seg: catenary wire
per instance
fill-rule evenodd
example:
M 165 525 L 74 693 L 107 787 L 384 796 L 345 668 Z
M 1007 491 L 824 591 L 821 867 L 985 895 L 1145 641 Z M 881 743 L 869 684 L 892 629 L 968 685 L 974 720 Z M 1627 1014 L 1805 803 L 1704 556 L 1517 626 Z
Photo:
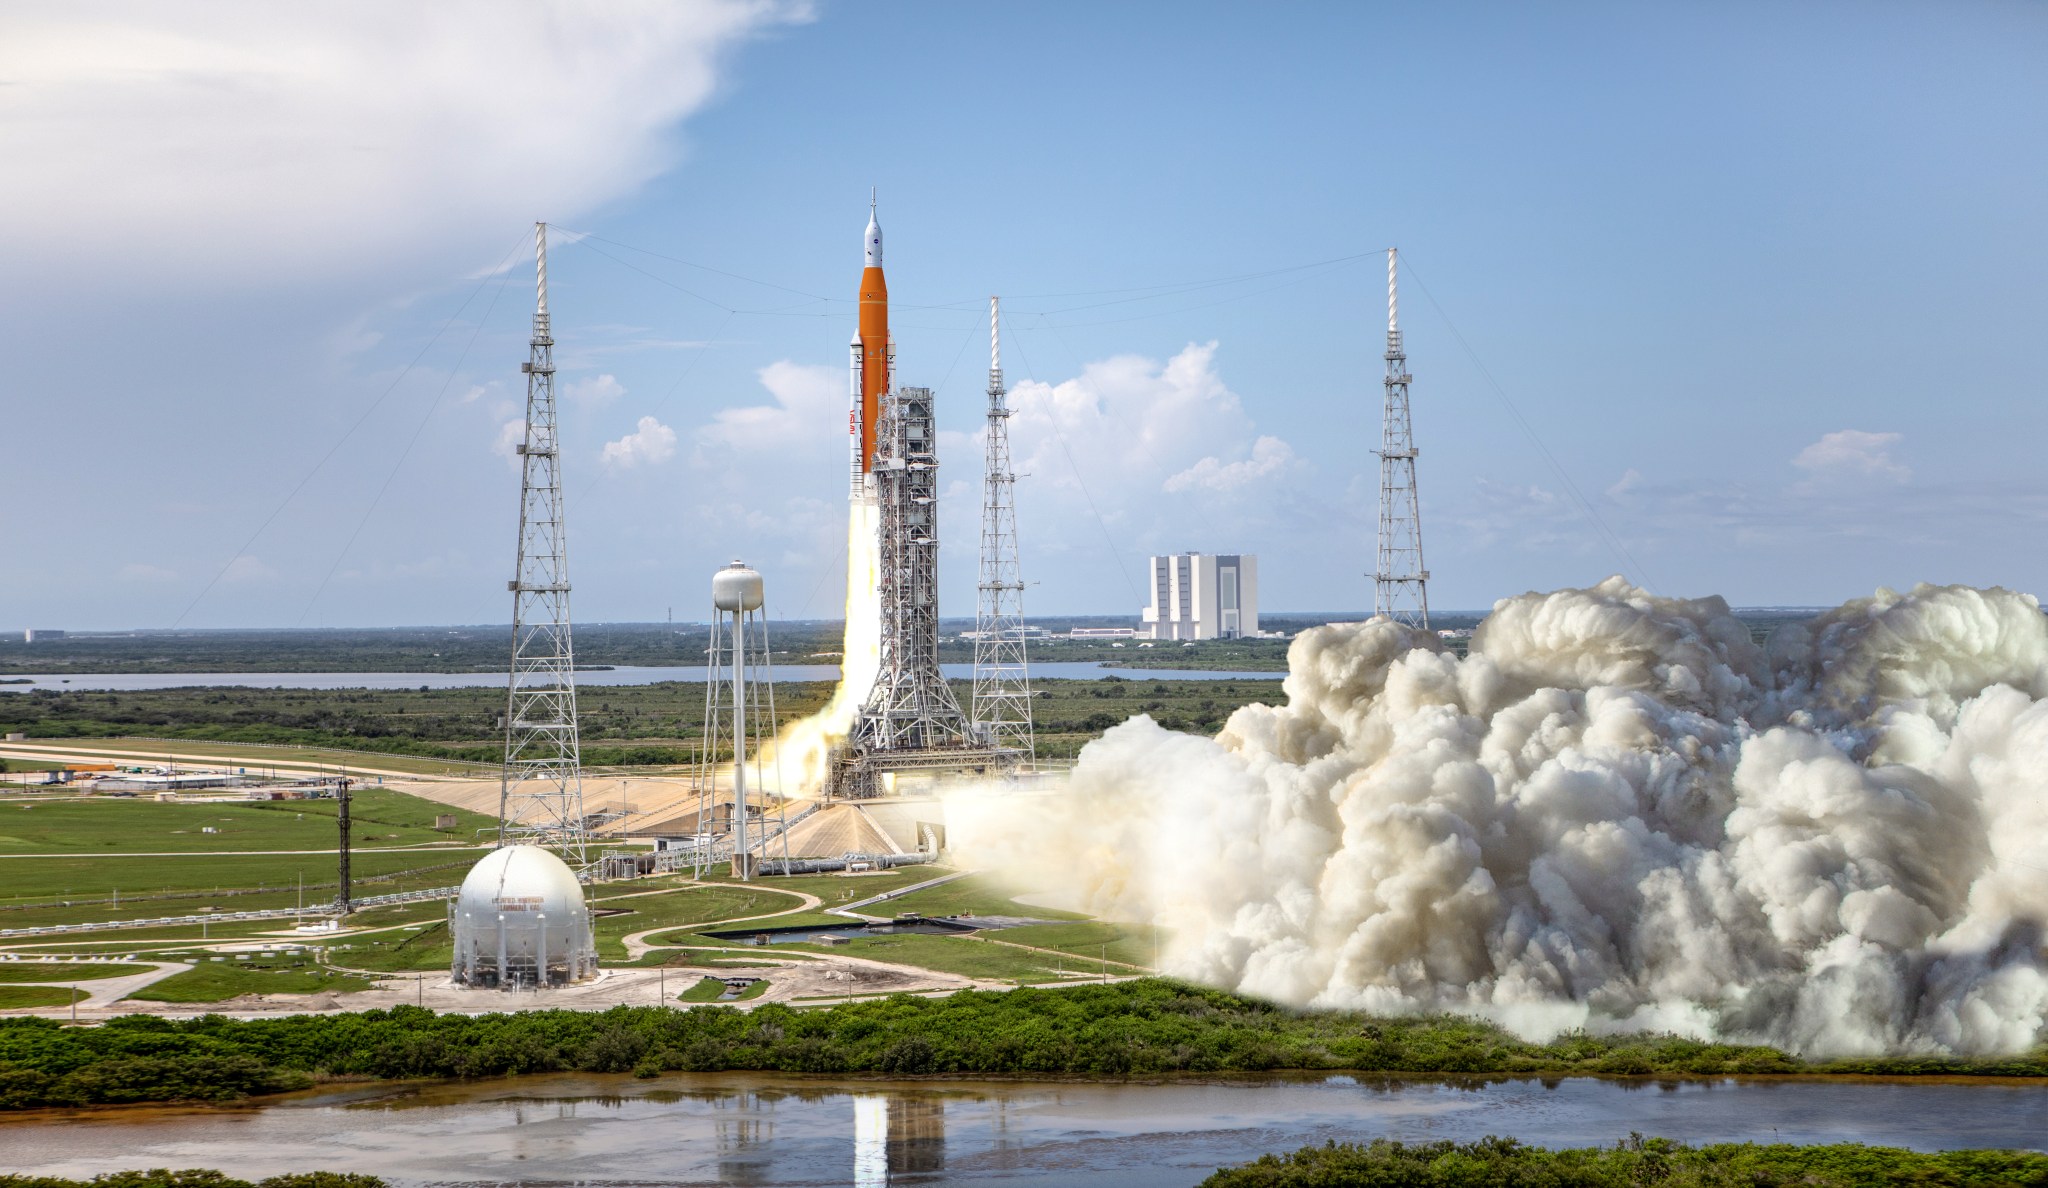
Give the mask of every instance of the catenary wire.
M 488 282 L 504 272 L 515 255 L 526 242 L 526 232 L 522 234 L 494 268 L 486 272 L 455 312 L 448 317 L 413 358 L 316 463 L 303 474 L 299 481 L 219 569 L 172 624 L 173 631 L 184 622 L 238 560 L 247 554 L 250 548 L 366 421 L 400 385 L 453 324 L 467 309 Z
M 362 516 L 342 547 L 294 626 L 302 626 L 326 590 L 418 442 L 426 427 L 440 407 L 504 293 L 506 285 L 501 283 L 496 289 L 459 355 L 445 377 L 440 389 L 408 439 L 403 450 L 386 475 Z
M 1100 529 L 1112 557 L 1135 603 L 1139 600 L 1139 592 L 1130 575 L 1113 537 L 1095 503 L 1060 426 L 1056 407 L 1048 410 L 1048 420 L 1052 427 L 1092 516 Z M 1037 382 L 1035 370 L 1023 345 L 1023 334 L 1014 334 L 1019 359 L 1024 363 L 1027 380 Z
M 1636 579 L 1645 590 L 1655 592 L 1646 572 L 1630 553 L 1626 546 L 1582 492 L 1478 356 L 1457 326 L 1449 317 L 1415 268 L 1409 255 L 1404 252 L 1400 260 L 1494 394 L 1531 442 L 1610 548 L 1625 566 L 1635 572 Z

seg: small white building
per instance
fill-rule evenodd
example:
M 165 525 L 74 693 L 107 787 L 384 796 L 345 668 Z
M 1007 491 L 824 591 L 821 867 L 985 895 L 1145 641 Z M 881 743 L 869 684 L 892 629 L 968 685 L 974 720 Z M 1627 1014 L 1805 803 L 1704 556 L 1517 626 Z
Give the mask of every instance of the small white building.
M 1068 634 L 1070 640 L 1080 640 L 1131 639 L 1137 634 L 1136 629 L 1127 627 L 1073 627 Z
M 1143 609 L 1138 636 L 1152 639 L 1191 640 L 1248 638 L 1258 636 L 1257 561 L 1253 554 L 1214 555 L 1191 553 L 1151 557 L 1151 605 Z

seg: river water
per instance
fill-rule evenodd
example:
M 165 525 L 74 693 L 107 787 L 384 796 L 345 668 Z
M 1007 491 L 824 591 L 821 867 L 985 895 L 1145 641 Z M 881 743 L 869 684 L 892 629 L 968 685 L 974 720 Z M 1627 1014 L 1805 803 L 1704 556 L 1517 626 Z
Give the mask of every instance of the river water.
M 35 690 L 122 691 L 194 687 L 243 687 L 285 689 L 380 689 L 488 687 L 505 685 L 504 672 L 434 673 L 378 672 L 241 673 L 108 673 L 34 676 L 23 683 L 0 683 L 0 693 Z M 1030 671 L 1033 679 L 1088 680 L 1114 676 L 1130 681 L 1165 680 L 1279 680 L 1286 674 L 1279 672 L 1141 669 L 1119 668 L 1096 662 L 1069 661 L 1033 664 Z M 703 683 L 707 678 L 706 666 L 622 666 L 577 672 L 576 682 L 580 687 L 642 685 L 669 681 Z M 840 672 L 838 665 L 782 665 L 773 670 L 777 682 L 837 682 Z M 972 664 L 942 664 L 945 677 L 966 680 L 973 678 Z
M 1363 1081 L 1341 1076 L 1137 1084 L 932 1083 L 838 1082 L 752 1074 L 674 1075 L 643 1082 L 622 1076 L 564 1075 L 413 1089 L 312 1092 L 260 1107 L 41 1114 L 0 1119 L 5 1171 L 76 1176 L 137 1167 L 212 1167 L 246 1178 L 313 1169 L 373 1173 L 400 1185 L 975 1185 L 1152 1188 L 1193 1185 L 1217 1167 L 1324 1141 L 1473 1139 L 1502 1134 L 1545 1146 L 1606 1145 L 1635 1132 L 1689 1141 L 1863 1142 L 1925 1149 L 2041 1146 L 2048 1137 L 2048 1085 L 2005 1083 L 1732 1080 L 1645 1084 L 1582 1079 L 1447 1083 Z

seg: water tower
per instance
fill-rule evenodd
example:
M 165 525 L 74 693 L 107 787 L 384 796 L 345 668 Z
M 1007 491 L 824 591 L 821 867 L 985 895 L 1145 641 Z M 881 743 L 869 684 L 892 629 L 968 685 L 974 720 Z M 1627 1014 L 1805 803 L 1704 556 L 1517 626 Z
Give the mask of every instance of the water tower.
M 695 856 L 698 875 L 723 857 L 729 859 L 731 875 L 750 881 L 778 839 L 785 871 L 788 857 L 781 780 L 774 764 L 772 742 L 777 730 L 763 579 L 758 572 L 737 560 L 713 574 L 713 610 L 707 657 L 706 712 L 695 779 L 698 795 Z M 729 771 L 729 777 L 722 795 L 720 776 Z

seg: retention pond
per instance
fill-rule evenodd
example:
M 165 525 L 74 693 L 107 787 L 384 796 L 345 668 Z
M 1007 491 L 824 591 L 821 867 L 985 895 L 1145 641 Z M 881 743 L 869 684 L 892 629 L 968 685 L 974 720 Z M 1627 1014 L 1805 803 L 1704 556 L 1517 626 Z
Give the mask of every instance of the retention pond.
M 1323 1141 L 1474 1139 L 1499 1134 L 1546 1146 L 1606 1145 L 1636 1132 L 1689 1141 L 1862 1142 L 1924 1149 L 2040 1147 L 2048 1133 L 2048 1086 L 2027 1083 L 1756 1080 L 1628 1082 L 1587 1079 L 1436 1082 L 1294 1077 L 1131 1084 L 836 1081 L 748 1074 L 677 1074 L 643 1082 L 626 1076 L 560 1075 L 491 1082 L 300 1094 L 263 1106 L 31 1114 L 0 1118 L 0 1146 L 9 1172 L 77 1176 L 137 1167 L 212 1167 L 246 1178 L 313 1169 L 372 1173 L 402 1185 L 978 1185 L 1164 1188 L 1192 1185 L 1219 1166 Z
M 937 935 L 956 935 L 982 930 L 1048 922 L 1040 920 L 1005 917 L 974 919 L 915 917 L 899 917 L 888 921 L 848 920 L 845 924 L 792 926 L 707 932 L 704 936 L 759 945 L 806 943 L 833 944 L 856 938 L 904 934 Z

